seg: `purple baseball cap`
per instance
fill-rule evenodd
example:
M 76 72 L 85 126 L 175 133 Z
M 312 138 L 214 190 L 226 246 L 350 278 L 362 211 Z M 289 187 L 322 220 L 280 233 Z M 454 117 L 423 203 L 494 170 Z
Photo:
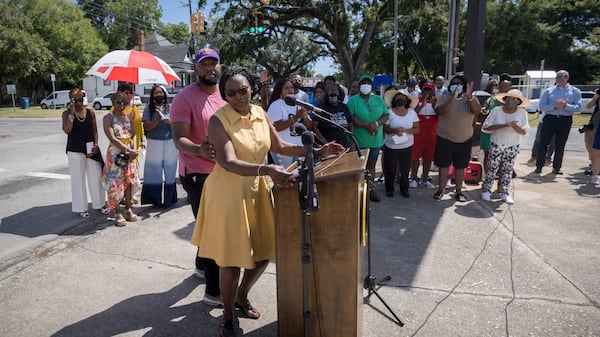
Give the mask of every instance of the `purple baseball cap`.
M 208 48 L 203 48 L 199 50 L 198 50 L 195 56 L 194 64 L 200 62 L 206 58 L 213 58 L 220 62 L 220 58 L 218 54 L 214 49 Z

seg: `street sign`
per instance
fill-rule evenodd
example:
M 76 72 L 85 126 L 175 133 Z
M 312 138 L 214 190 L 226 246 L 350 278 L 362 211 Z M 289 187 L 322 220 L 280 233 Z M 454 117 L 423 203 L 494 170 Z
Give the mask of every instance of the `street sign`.
M 51 74 L 51 81 L 54 82 L 56 81 L 55 76 L 55 74 Z
M 6 86 L 7 94 L 10 95 L 15 95 L 16 93 L 16 85 L 14 84 L 7 84 Z

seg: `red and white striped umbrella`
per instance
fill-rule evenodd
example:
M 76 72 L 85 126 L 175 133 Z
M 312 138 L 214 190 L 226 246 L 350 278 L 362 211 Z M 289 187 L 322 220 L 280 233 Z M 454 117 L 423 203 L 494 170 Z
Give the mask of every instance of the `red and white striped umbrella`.
M 85 74 L 97 76 L 105 80 L 115 80 L 139 84 L 147 84 L 151 83 L 162 84 L 167 84 L 180 79 L 170 66 L 166 62 L 150 53 L 133 50 L 115 50 L 105 55 L 96 62 Z

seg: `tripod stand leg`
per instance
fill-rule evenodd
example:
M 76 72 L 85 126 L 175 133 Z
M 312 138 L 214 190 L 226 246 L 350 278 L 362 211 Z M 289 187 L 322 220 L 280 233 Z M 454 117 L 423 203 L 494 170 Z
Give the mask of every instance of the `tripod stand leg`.
M 375 288 L 369 288 L 369 293 L 374 293 L 384 305 L 387 309 L 393 316 L 396 319 L 399 326 L 403 328 L 404 324 L 401 320 L 396 314 L 393 310 L 380 295 Z

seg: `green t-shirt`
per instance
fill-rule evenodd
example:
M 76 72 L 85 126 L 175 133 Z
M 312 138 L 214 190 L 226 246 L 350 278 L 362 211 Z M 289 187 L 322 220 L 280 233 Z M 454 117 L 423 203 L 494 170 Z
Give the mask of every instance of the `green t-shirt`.
M 353 96 L 349 99 L 347 104 L 351 115 L 367 123 L 374 122 L 378 120 L 382 116 L 389 113 L 385 102 L 383 98 L 374 94 L 370 94 L 368 104 L 359 94 Z M 384 143 L 383 130 L 383 126 L 380 124 L 375 135 L 371 135 L 367 128 L 357 127 L 355 124 L 354 129 L 354 134 L 360 147 L 363 148 L 377 148 L 382 147 Z

